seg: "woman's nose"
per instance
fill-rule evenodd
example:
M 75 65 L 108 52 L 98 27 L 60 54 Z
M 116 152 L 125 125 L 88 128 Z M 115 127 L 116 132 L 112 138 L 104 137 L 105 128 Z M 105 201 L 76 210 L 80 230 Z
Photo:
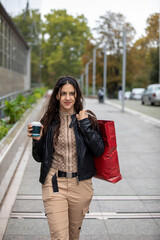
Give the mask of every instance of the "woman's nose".
M 66 94 L 66 99 L 69 100 L 70 99 L 70 95 L 68 94 Z

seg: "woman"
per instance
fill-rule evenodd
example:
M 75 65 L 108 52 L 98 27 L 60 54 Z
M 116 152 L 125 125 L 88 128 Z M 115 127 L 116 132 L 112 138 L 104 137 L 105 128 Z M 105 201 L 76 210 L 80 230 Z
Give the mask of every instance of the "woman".
M 93 155 L 98 156 L 102 154 L 104 150 L 104 143 L 97 127 L 98 125 L 94 118 L 91 118 L 83 108 L 83 98 L 77 81 L 71 77 L 63 77 L 59 79 L 54 88 L 46 111 L 41 120 L 42 126 L 41 132 L 39 137 L 33 137 L 33 156 L 36 161 L 41 162 L 40 182 L 42 183 L 42 196 L 50 231 L 51 239 L 58 240 L 78 240 L 83 219 L 88 210 L 93 194 L 92 181 L 91 179 L 96 173 L 94 165 Z M 32 124 L 28 125 L 28 136 L 31 137 Z

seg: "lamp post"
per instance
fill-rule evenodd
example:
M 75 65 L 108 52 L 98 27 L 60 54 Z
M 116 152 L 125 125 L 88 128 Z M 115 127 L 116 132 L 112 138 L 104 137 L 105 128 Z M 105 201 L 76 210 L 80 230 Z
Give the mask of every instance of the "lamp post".
M 92 95 L 95 95 L 95 91 L 96 81 L 96 50 L 98 49 L 99 43 L 95 48 L 94 46 L 93 53 L 93 69 L 92 84 Z
M 159 13 L 159 85 L 160 83 L 160 11 Z
M 104 64 L 103 79 L 103 83 L 104 97 L 104 103 L 106 98 L 106 92 L 108 91 L 106 91 L 107 77 L 107 54 L 106 53 L 107 49 L 107 45 L 105 43 L 104 50 Z
M 84 93 L 84 74 L 81 74 L 81 85 L 82 93 Z
M 122 73 L 122 112 L 124 112 L 124 98 L 125 90 L 126 74 L 126 29 L 124 29 L 123 32 L 123 58 Z
M 86 86 L 85 93 L 86 97 L 88 97 L 88 67 L 89 65 L 92 61 L 90 58 L 89 62 L 86 63 L 85 68 L 85 73 L 86 77 L 85 75 L 86 82 Z

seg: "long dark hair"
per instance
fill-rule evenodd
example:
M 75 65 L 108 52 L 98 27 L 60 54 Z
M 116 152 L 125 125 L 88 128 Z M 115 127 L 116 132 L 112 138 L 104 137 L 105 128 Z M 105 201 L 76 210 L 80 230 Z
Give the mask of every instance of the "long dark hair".
M 83 102 L 84 102 L 80 88 L 77 82 L 73 77 L 69 76 L 63 76 L 65 77 L 61 77 L 57 82 L 53 90 L 53 92 L 51 96 L 45 113 L 41 120 L 42 125 L 43 123 L 44 129 L 44 134 L 46 134 L 48 126 L 52 124 L 53 120 L 56 120 L 57 122 L 54 136 L 56 140 L 59 134 L 60 122 L 59 110 L 60 106 L 59 100 L 56 97 L 59 91 L 60 90 L 61 90 L 64 85 L 68 83 L 72 85 L 74 88 L 76 96 L 75 95 L 75 100 L 74 109 L 75 113 L 79 113 L 83 108 Z

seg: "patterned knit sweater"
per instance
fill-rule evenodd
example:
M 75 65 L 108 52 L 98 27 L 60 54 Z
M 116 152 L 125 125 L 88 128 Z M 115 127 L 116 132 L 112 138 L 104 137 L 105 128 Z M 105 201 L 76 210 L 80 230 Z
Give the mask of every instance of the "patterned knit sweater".
M 58 139 L 57 144 L 54 145 L 54 150 L 52 163 L 51 167 L 65 172 L 77 172 L 77 162 L 76 145 L 74 132 L 73 127 L 71 128 L 69 128 L 69 124 L 71 123 L 71 114 L 62 112 L 60 112 L 60 118 L 61 124 L 60 126 Z

